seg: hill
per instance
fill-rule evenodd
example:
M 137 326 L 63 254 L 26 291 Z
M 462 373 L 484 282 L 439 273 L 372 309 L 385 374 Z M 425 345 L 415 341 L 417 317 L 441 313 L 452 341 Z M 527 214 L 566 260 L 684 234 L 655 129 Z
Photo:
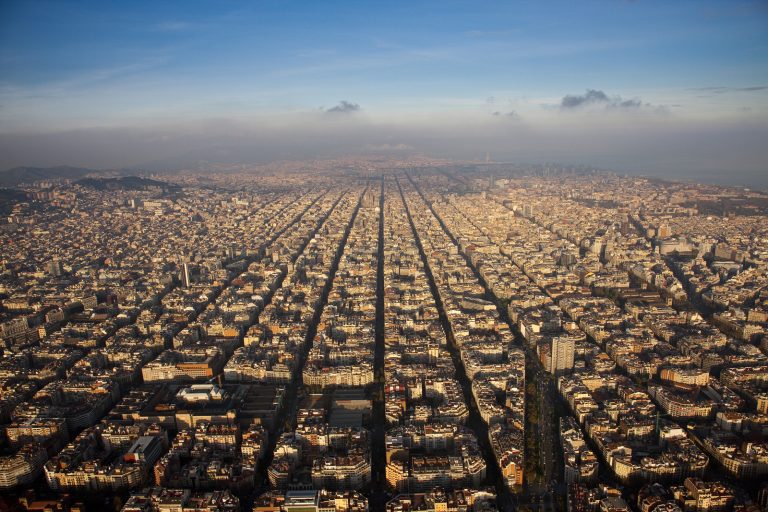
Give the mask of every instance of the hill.
M 22 191 L 5 188 L 0 188 L 0 215 L 7 215 L 11 213 L 13 206 L 19 202 L 27 201 L 27 195 Z
M 68 166 L 44 167 L 16 167 L 0 173 L 0 186 L 5 187 L 13 187 L 23 183 L 27 183 L 39 180 L 64 178 L 69 179 L 77 179 L 91 173 L 98 172 L 92 169 Z
M 125 176 L 127 177 L 109 178 L 95 178 L 89 177 L 75 181 L 75 184 L 99 190 L 146 190 L 155 188 L 165 191 L 175 190 L 180 187 L 164 182 L 136 176 Z

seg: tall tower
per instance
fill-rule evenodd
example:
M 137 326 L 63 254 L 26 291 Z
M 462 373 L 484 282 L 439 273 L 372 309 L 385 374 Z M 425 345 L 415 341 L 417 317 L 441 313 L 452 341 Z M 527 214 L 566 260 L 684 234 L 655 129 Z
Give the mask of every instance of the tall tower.
M 189 263 L 185 262 L 182 266 L 182 272 L 181 276 L 182 280 L 182 284 L 185 288 L 189 288 L 191 284 L 191 280 Z
M 571 372 L 574 366 L 575 354 L 575 341 L 573 337 L 568 335 L 557 336 L 552 339 L 551 346 L 550 372 L 554 375 L 562 375 Z
M 58 277 L 62 276 L 64 272 L 62 262 L 58 259 L 53 259 L 48 263 L 47 270 L 49 275 L 54 277 Z

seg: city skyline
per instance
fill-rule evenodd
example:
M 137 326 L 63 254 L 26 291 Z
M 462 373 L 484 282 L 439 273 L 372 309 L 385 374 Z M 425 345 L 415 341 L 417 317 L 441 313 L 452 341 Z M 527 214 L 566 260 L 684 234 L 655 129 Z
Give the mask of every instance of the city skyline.
M 16 512 L 38 510 L 47 502 L 56 511 L 166 512 L 170 507 L 183 512 L 535 512 L 764 512 L 768 498 L 768 194 L 750 190 L 631 177 L 568 167 L 533 168 L 376 157 L 274 164 L 256 169 L 172 173 L 150 179 L 131 176 L 38 177 L 19 184 L 0 221 L 0 504 Z

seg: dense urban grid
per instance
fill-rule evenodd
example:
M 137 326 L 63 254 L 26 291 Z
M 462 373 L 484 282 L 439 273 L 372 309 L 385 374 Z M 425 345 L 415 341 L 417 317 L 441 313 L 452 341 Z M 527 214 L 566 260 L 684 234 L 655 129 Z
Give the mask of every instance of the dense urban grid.
M 342 159 L 200 173 L 182 172 L 157 176 L 38 180 L 21 184 L 0 222 L 0 505 L 11 510 L 161 512 L 485 512 L 496 510 L 686 512 L 768 511 L 768 194 L 744 189 L 626 177 L 585 168 Z

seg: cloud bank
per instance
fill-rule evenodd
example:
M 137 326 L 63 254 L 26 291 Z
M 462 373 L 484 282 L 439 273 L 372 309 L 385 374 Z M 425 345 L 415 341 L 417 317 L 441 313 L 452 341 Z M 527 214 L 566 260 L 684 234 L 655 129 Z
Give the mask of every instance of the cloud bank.
M 433 156 L 466 160 L 482 160 L 489 151 L 496 162 L 540 163 L 555 162 L 593 165 L 622 172 L 655 175 L 676 179 L 723 180 L 768 189 L 768 145 L 768 121 L 759 116 L 706 122 L 669 115 L 636 115 L 626 109 L 618 109 L 599 116 L 573 108 L 567 115 L 560 110 L 544 111 L 549 117 L 533 119 L 524 114 L 513 123 L 499 123 L 500 117 L 481 112 L 473 116 L 456 113 L 436 113 L 406 118 L 396 115 L 389 118 L 374 115 L 330 116 L 324 111 L 277 118 L 260 117 L 246 120 L 220 119 L 146 124 L 120 128 L 94 128 L 54 132 L 0 135 L 0 170 L 21 165 L 39 166 L 68 165 L 101 168 L 129 167 L 150 170 L 185 168 L 203 170 L 210 168 L 210 163 L 255 163 L 289 159 L 320 158 L 375 151 L 396 155 L 414 152 Z M 583 99 L 568 100 L 568 105 L 596 101 L 601 107 L 612 103 L 599 94 L 585 94 Z
M 768 85 L 761 85 L 757 86 L 739 87 L 715 86 L 703 87 L 691 88 L 688 90 L 694 91 L 705 92 L 709 92 L 717 94 L 723 94 L 735 92 L 755 92 L 759 91 L 768 90 Z
M 349 102 L 345 100 L 341 100 L 337 105 L 326 110 L 326 112 L 331 113 L 350 113 L 360 111 L 361 109 L 360 105 L 356 103 Z
M 597 105 L 610 109 L 638 109 L 642 107 L 654 107 L 649 103 L 645 103 L 638 98 L 624 99 L 620 96 L 609 97 L 603 90 L 589 89 L 582 95 L 567 95 L 562 98 L 560 105 L 561 110 L 568 110 Z
M 354 153 L 381 152 L 396 155 L 415 153 L 464 160 L 483 160 L 488 151 L 496 162 L 538 163 L 555 162 L 592 165 L 629 173 L 648 174 L 680 179 L 727 180 L 768 190 L 768 119 L 758 110 L 704 118 L 689 110 L 671 112 L 639 98 L 608 94 L 600 89 L 587 89 L 583 94 L 567 94 L 558 100 L 505 101 L 503 110 L 495 97 L 482 96 L 469 106 L 429 110 L 406 107 L 403 111 L 370 107 L 363 110 L 358 103 L 346 99 L 329 108 L 249 114 L 225 118 L 182 118 L 133 120 L 130 124 L 63 130 L 40 130 L 28 133 L 0 131 L 0 171 L 16 166 L 44 166 L 69 165 L 98 168 L 132 168 L 155 170 L 186 168 L 205 171 L 213 163 L 260 163 L 277 160 L 331 157 Z

